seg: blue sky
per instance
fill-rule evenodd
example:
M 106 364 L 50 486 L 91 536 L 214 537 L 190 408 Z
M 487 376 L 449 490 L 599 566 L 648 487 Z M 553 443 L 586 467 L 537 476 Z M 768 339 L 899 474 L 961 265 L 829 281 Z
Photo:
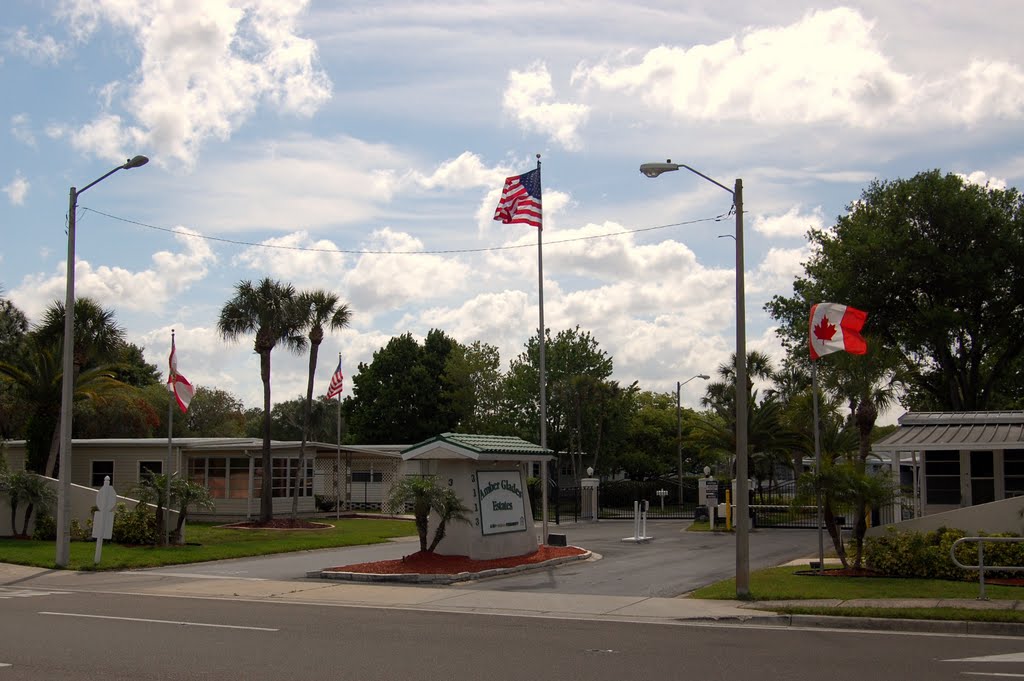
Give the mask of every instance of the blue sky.
M 115 310 L 128 335 L 165 371 L 171 328 L 176 330 L 180 371 L 194 383 L 230 390 L 252 407 L 260 401 L 259 367 L 250 342 L 224 343 L 215 332 L 217 314 L 238 281 L 268 277 L 338 292 L 353 310 L 353 326 L 324 340 L 317 390 L 324 391 L 340 351 L 349 374 L 395 334 L 441 328 L 462 342 L 484 341 L 497 346 L 507 367 L 537 325 L 536 232 L 490 220 L 504 179 L 543 160 L 545 321 L 553 331 L 580 325 L 615 358 L 615 378 L 661 392 L 698 373 L 713 373 L 734 349 L 734 257 L 733 226 L 728 193 L 686 172 L 646 179 L 637 166 L 672 157 L 730 186 L 738 176 L 745 182 L 747 347 L 783 357 L 763 304 L 776 293 L 787 293 L 807 254 L 806 229 L 829 226 L 870 180 L 903 177 L 934 167 L 997 186 L 1020 186 L 1024 168 L 1024 51 L 1017 30 L 1024 22 L 1024 4 L 1011 0 L 984 3 L 878 2 L 825 3 L 533 2 L 510 3 L 310 2 L 296 0 L 6 0 L 0 22 L 0 287 L 33 320 L 64 294 L 68 189 L 87 184 L 136 153 L 152 159 L 144 168 L 117 173 L 79 197 L 76 290 Z M 294 398 L 304 392 L 305 360 L 278 350 L 274 355 L 274 400 Z M 704 387 L 696 380 L 684 387 L 684 402 L 695 406 Z

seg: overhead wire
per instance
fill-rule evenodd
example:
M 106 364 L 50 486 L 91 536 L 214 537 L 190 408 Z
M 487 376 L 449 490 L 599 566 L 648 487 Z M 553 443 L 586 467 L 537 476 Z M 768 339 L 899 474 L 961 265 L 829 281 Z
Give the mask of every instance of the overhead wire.
M 249 247 L 299 251 L 363 255 L 433 255 L 475 253 L 536 247 L 534 243 L 460 249 L 421 250 L 417 251 L 325 248 L 262 243 L 231 239 L 192 232 L 183 232 L 176 229 L 154 225 L 97 210 L 87 207 L 80 207 L 81 211 L 94 213 L 114 220 L 148 229 L 177 235 L 182 234 L 195 238 Z M 720 222 L 733 214 L 731 209 L 727 213 L 712 217 L 701 218 L 656 226 L 640 228 L 547 241 L 546 246 L 589 240 L 615 237 L 707 222 Z

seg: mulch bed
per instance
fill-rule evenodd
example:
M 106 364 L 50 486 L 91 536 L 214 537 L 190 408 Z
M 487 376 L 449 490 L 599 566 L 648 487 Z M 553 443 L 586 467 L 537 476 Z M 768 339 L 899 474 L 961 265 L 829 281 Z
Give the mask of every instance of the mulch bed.
M 282 518 L 276 518 L 267 522 L 253 521 L 240 522 L 221 526 L 222 527 L 234 529 L 262 529 L 285 530 L 317 530 L 331 528 L 330 524 L 314 522 L 302 519 Z
M 486 560 L 474 560 L 464 556 L 429 553 L 419 551 L 399 559 L 362 563 L 330 568 L 326 571 L 348 572 L 366 574 L 426 574 L 443 575 L 480 572 L 491 569 L 516 567 L 539 563 L 556 558 L 578 556 L 586 553 L 586 550 L 576 547 L 555 547 L 546 545 L 540 547 L 536 552 L 519 556 Z

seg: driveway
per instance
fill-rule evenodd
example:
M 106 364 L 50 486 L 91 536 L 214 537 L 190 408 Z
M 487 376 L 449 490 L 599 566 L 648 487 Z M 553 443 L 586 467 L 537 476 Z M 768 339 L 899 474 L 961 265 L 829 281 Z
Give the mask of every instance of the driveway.
M 688 521 L 648 521 L 647 534 L 653 540 L 640 544 L 622 539 L 633 535 L 632 521 L 602 521 L 598 523 L 549 524 L 549 532 L 566 534 L 569 544 L 583 547 L 599 555 L 600 559 L 570 563 L 558 567 L 454 585 L 452 589 L 540 592 L 571 594 L 672 597 L 735 575 L 735 537 L 729 533 L 687 532 Z M 375 545 L 301 552 L 152 569 L 148 572 L 201 579 L 233 578 L 279 580 L 306 580 L 306 573 L 336 566 L 396 558 L 417 551 L 416 537 L 412 537 Z M 750 570 L 778 565 L 795 559 L 817 555 L 817 533 L 813 530 L 756 529 L 749 533 Z

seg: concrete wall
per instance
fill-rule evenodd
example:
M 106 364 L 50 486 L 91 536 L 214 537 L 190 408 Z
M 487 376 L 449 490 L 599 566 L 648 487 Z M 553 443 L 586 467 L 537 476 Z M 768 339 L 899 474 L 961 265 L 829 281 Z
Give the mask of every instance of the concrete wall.
M 87 520 L 92 518 L 92 509 L 96 504 L 97 490 L 89 487 L 73 484 L 70 487 L 70 512 L 72 520 L 76 520 L 85 529 Z M 10 532 L 10 503 L 6 494 L 0 493 L 0 518 L 4 518 L 0 525 L 0 536 L 7 536 Z M 116 503 L 124 503 L 130 509 L 134 509 L 140 501 L 124 496 L 118 495 Z M 27 506 L 23 504 L 19 506 L 16 524 L 17 529 L 20 533 L 24 516 Z M 59 495 L 59 483 L 57 479 L 41 476 L 55 493 Z M 178 511 L 170 510 L 170 528 L 172 529 L 177 525 Z M 35 512 L 29 524 L 29 536 L 35 529 Z M 57 510 L 56 504 L 50 513 L 56 517 Z M 152 504 L 148 504 L 150 508 L 155 508 Z
M 536 552 L 538 544 L 529 497 L 526 488 L 528 468 L 526 463 L 512 462 L 482 462 L 460 459 L 460 460 L 436 460 L 436 473 L 441 484 L 451 486 L 462 501 L 471 510 L 465 515 L 470 521 L 449 523 L 446 528 L 446 537 L 437 547 L 436 552 L 443 555 L 463 555 L 476 560 L 483 560 L 523 555 Z M 479 471 L 504 471 L 517 469 L 521 472 L 526 524 L 526 530 L 484 535 L 480 526 L 481 516 L 476 491 L 477 487 L 476 476 Z M 439 520 L 432 512 L 428 529 L 428 546 Z
M 1024 506 L 1024 497 L 1015 497 L 1009 499 L 932 514 L 897 523 L 869 528 L 866 536 L 880 536 L 886 533 L 888 527 L 893 527 L 900 531 L 928 532 L 941 527 L 960 529 L 972 534 L 981 531 L 988 533 L 1009 533 L 1024 534 L 1024 519 L 1020 516 Z

